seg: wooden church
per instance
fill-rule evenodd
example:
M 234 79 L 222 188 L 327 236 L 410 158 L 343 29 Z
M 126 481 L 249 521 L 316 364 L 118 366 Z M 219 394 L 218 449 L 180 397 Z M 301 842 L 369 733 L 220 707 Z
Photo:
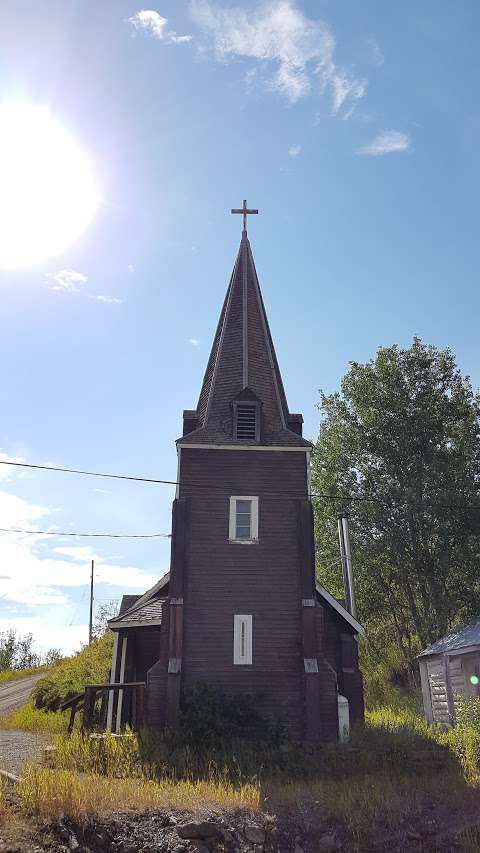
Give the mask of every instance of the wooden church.
M 173 508 L 170 572 L 142 596 L 124 596 L 119 615 L 108 623 L 114 635 L 111 683 L 146 682 L 145 718 L 150 726 L 176 728 L 183 691 L 202 681 L 230 693 L 255 695 L 260 712 L 283 721 L 294 741 L 310 743 L 331 742 L 338 739 L 338 694 L 348 699 L 351 720 L 363 717 L 362 677 L 358 668 L 357 637 L 364 629 L 346 609 L 315 581 L 314 534 L 309 472 L 312 444 L 302 437 L 302 415 L 289 412 L 246 229 L 246 202 L 241 211 L 244 223 L 240 245 L 219 320 L 196 409 L 183 411 L 183 436 L 177 440 L 178 482 Z M 136 723 L 135 691 L 110 690 L 106 727 L 118 731 L 125 722 Z

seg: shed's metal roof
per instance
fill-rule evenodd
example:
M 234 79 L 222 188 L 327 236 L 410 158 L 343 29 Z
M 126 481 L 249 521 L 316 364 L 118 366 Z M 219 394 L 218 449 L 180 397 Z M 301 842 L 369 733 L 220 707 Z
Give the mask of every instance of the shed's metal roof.
M 480 619 L 476 619 L 469 623 L 461 626 L 451 633 L 440 639 L 425 649 L 419 656 L 420 657 L 431 655 L 441 654 L 470 646 L 480 645 Z

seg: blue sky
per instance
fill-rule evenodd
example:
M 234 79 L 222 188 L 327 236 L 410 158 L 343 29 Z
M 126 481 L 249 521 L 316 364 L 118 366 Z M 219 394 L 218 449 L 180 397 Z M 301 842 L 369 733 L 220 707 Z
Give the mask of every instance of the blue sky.
M 92 163 L 102 201 L 92 224 L 68 250 L 32 268 L 0 271 L 0 445 L 5 458 L 174 479 L 176 471 L 174 440 L 181 432 L 181 409 L 194 407 L 240 235 L 240 220 L 228 213 L 245 198 L 262 213 L 250 223 L 249 232 L 291 410 L 304 412 L 306 436 L 316 438 L 318 389 L 336 390 L 350 360 L 368 360 L 380 345 L 408 345 L 413 335 L 456 352 L 461 368 L 479 385 L 477 268 L 480 135 L 477 44 L 480 8 L 475 2 L 338 3 L 332 0 L 164 1 L 149 7 L 127 0 L 0 1 L 0 99 L 44 105 L 86 151 Z M 34 632 L 39 648 L 74 649 L 87 636 L 89 558 L 98 559 L 97 602 L 144 589 L 168 568 L 169 541 L 92 540 L 0 535 L 0 630 L 11 627 Z M 171 488 L 5 468 L 0 473 L 0 526 L 141 533 L 170 531 Z

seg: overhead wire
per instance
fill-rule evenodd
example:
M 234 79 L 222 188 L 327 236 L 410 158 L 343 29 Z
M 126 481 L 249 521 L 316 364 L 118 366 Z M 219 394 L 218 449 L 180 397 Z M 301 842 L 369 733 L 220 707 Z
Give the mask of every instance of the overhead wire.
M 170 538 L 172 534 L 166 533 L 138 534 L 121 534 L 99 533 L 66 532 L 47 530 L 37 530 L 14 528 L 0 528 L 0 533 L 32 534 L 33 535 L 48 535 L 62 537 L 68 536 L 71 537 L 86 537 L 101 538 L 124 539 L 141 539 L 164 538 Z
M 6 460 L 0 460 L 0 464 L 33 469 L 66 473 L 130 481 L 203 489 L 228 493 L 228 489 L 224 486 L 217 485 L 210 483 L 197 483 L 193 481 L 180 481 L 105 472 L 98 472 L 58 466 L 52 466 Z M 326 494 L 324 493 L 312 492 L 310 496 L 318 499 L 342 502 L 357 502 L 376 503 L 389 507 L 395 507 L 393 503 L 374 495 L 359 496 L 355 495 Z M 426 507 L 437 508 L 459 511 L 480 511 L 480 504 L 457 504 L 429 501 L 424 501 L 416 504 L 410 503 L 409 507 L 422 509 Z M 142 535 L 120 534 L 82 534 L 61 534 L 65 535 L 94 536 L 117 538 L 150 538 L 167 536 L 171 534 L 152 534 Z M 264 496 L 282 498 L 286 496 L 295 497 L 294 494 L 283 491 L 277 492 L 263 492 Z M 22 532 L 20 531 L 11 531 L 4 528 L 4 532 Z M 50 531 L 38 531 L 39 533 L 53 533 Z M 303 492 L 299 496 L 303 498 Z M 24 531 L 35 533 L 36 531 Z

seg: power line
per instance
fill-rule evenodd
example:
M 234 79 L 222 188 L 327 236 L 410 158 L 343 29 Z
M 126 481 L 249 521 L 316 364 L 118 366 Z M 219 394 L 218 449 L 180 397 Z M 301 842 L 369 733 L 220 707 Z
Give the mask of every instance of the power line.
M 381 498 L 375 497 L 348 496 L 340 495 L 331 495 L 311 493 L 311 497 L 323 499 L 327 499 L 344 502 L 368 502 L 377 503 L 387 508 L 392 509 L 399 505 Z M 461 505 L 436 502 L 425 500 L 420 503 L 408 503 L 408 507 L 414 509 L 423 509 L 427 507 L 466 512 L 476 511 L 480 511 L 480 505 L 470 504 Z
M 17 467 L 36 469 L 91 476 L 144 482 L 148 482 L 158 484 L 177 485 L 176 481 L 164 480 L 119 474 L 95 472 L 56 466 L 51 466 L 19 462 L 4 460 L 0 460 L 0 464 L 11 465 Z
M 9 465 L 19 467 L 97 477 L 175 486 L 204 489 L 211 491 L 219 490 L 228 494 L 229 490 L 224 486 L 217 486 L 210 484 L 178 481 L 102 472 L 96 472 L 57 466 L 51 466 L 28 463 L 0 460 L 0 464 Z M 312 493 L 311 497 L 326 500 L 348 502 L 359 502 L 376 503 L 392 508 L 396 505 L 376 496 L 338 495 L 333 495 L 317 493 Z M 427 501 L 417 504 L 410 504 L 411 508 L 423 509 L 425 507 L 438 508 L 459 511 L 480 511 L 480 505 L 461 505 Z M 166 536 L 170 534 L 151 534 L 144 536 L 101 534 L 61 534 L 66 535 L 93 536 L 95 535 L 113 538 L 148 538 Z M 295 495 L 280 491 L 282 492 L 263 492 L 264 496 L 282 498 L 286 496 L 296 497 Z M 51 534 L 51 531 L 37 531 L 41 533 Z M 22 532 L 22 531 L 6 531 L 5 532 Z M 24 531 L 35 533 L 36 531 Z
M 165 538 L 171 538 L 171 534 L 164 533 L 142 534 L 122 534 L 100 533 L 61 532 L 57 531 L 52 531 L 11 528 L 0 528 L 0 533 L 32 534 L 35 535 L 47 535 L 63 537 L 65 536 L 74 537 L 112 538 L 113 539 L 142 539 Z

